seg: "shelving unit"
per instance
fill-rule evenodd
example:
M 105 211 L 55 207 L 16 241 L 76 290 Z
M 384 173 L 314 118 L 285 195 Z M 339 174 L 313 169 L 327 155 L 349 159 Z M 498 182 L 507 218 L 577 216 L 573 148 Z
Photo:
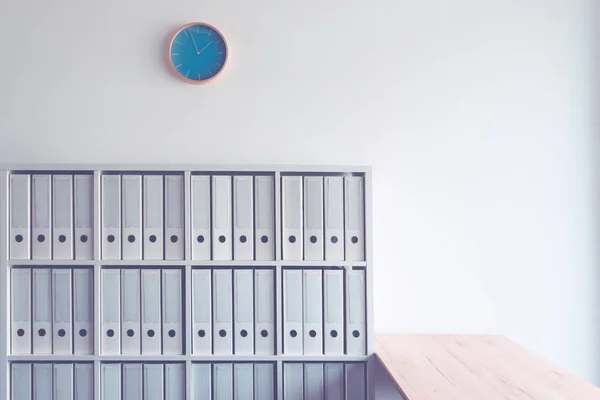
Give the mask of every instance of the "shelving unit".
M 287 400 L 337 398 L 351 400 L 373 400 L 372 378 L 374 346 L 372 292 L 372 265 L 371 170 L 367 167 L 289 166 L 113 165 L 6 165 L 0 167 L 0 262 L 4 270 L 0 279 L 0 329 L 4 338 L 0 343 L 0 396 L 13 400 L 30 400 L 26 397 L 13 396 L 14 385 L 29 382 L 30 390 L 35 390 L 37 376 L 32 365 L 40 366 L 37 371 L 51 370 L 55 388 L 71 379 L 72 394 L 55 394 L 52 400 L 83 399 L 76 379 L 86 373 L 93 373 L 88 383 L 93 392 L 86 395 L 85 399 L 119 400 L 108 396 L 102 382 L 116 372 L 116 367 L 103 368 L 108 365 L 128 366 L 129 377 L 140 372 L 141 386 L 146 372 L 155 376 L 161 369 L 163 378 L 161 385 L 165 400 L 194 400 L 201 398 L 199 374 L 210 371 L 207 379 L 212 385 L 212 400 L 228 400 L 252 377 L 253 396 L 243 398 L 268 399 L 270 390 L 260 383 L 268 382 L 268 365 L 272 366 L 272 398 Z M 93 256 L 88 259 L 31 259 L 32 250 L 23 258 L 15 258 L 10 250 L 14 235 L 11 219 L 11 175 L 75 175 L 90 174 L 93 188 L 93 239 Z M 195 199 L 192 184 L 192 176 L 272 176 L 273 190 L 272 229 L 274 248 L 272 260 L 193 260 L 192 255 Z M 194 303 L 193 271 L 207 268 L 214 271 L 254 270 L 259 267 L 273 270 L 274 354 L 236 354 L 235 341 L 231 346 L 231 354 L 194 354 L 194 310 L 198 305 Z M 93 279 L 93 354 L 41 354 L 32 349 L 29 353 L 15 351 L 13 340 L 16 332 L 13 328 L 14 285 L 11 279 L 12 271 L 46 269 L 58 270 L 91 269 Z M 102 246 L 106 235 L 103 229 L 103 176 L 181 176 L 182 182 L 183 254 L 176 260 L 152 259 L 102 259 Z M 362 189 L 362 240 L 357 245 L 364 247 L 364 260 L 331 259 L 325 254 L 322 260 L 283 259 L 282 210 L 282 180 L 284 176 L 358 178 Z M 102 270 L 181 270 L 181 314 L 182 354 L 114 354 L 106 354 L 104 343 L 103 298 L 112 292 L 102 284 Z M 343 324 L 346 337 L 350 340 L 348 306 L 348 272 L 364 271 L 363 299 L 364 333 L 358 340 L 364 340 L 364 354 L 349 354 L 345 339 L 342 355 L 289 353 L 286 345 L 289 333 L 284 331 L 286 286 L 284 280 L 284 271 L 327 271 L 334 268 L 343 274 Z M 77 238 L 73 236 L 77 209 L 71 203 L 70 238 L 77 254 Z M 321 285 L 321 320 L 316 322 L 325 336 L 325 292 Z M 29 200 L 27 233 L 33 244 L 31 214 L 36 206 L 34 200 Z M 185 396 L 180 398 L 176 390 L 167 388 L 178 382 L 183 386 Z M 29 317 L 32 321 L 34 288 L 30 285 Z M 50 223 L 48 245 L 58 243 Z M 148 369 L 142 365 L 176 365 L 172 368 Z M 73 329 L 75 304 L 71 303 L 71 334 L 77 334 Z M 227 383 L 228 375 L 231 382 L 231 397 L 223 388 Z M 228 216 L 234 221 L 236 204 L 234 201 Z M 235 317 L 235 300 L 231 299 L 231 317 Z M 165 222 L 163 218 L 161 230 L 166 243 Z M 140 191 L 140 214 L 144 197 L 145 193 Z M 235 181 L 230 188 L 232 199 L 235 193 Z M 229 230 L 233 241 L 233 225 L 224 227 Z M 321 337 L 322 353 L 327 351 L 324 347 L 325 338 Z M 256 187 L 251 187 L 253 202 L 256 194 Z M 327 222 L 325 215 L 322 219 L 322 232 Z M 238 322 L 232 319 L 229 323 L 234 329 Z M 145 236 L 144 223 L 138 229 Z M 115 292 L 120 301 L 124 292 Z M 36 333 L 30 330 L 30 343 Z M 126 379 L 121 367 L 120 380 Z M 326 202 L 324 190 L 322 201 L 323 207 Z M 28 369 L 30 377 L 22 377 Z M 254 364 L 255 368 L 239 367 Z M 69 369 L 68 365 L 84 366 Z M 252 218 L 258 219 L 255 209 Z M 27 192 L 32 193 L 31 182 Z M 123 226 L 115 228 L 122 232 Z

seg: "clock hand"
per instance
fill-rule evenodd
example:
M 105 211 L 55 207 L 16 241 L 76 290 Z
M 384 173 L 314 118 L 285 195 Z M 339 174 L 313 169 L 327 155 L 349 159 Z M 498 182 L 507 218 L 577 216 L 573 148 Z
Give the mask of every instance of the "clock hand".
M 192 39 L 192 41 L 194 45 L 196 52 L 197 55 L 201 54 L 200 53 L 198 50 L 196 43 L 194 39 L 192 31 L 189 31 L 189 33 Z
M 198 55 L 212 43 L 212 41 L 211 41 L 203 47 L 198 53 Z

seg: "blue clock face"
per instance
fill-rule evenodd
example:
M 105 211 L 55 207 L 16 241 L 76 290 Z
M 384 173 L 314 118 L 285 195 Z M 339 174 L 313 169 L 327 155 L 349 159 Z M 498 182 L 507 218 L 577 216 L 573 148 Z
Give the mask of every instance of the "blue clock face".
M 222 35 L 214 27 L 204 24 L 191 24 L 183 27 L 176 33 L 170 45 L 170 59 L 173 66 L 177 73 L 185 80 L 191 83 L 205 83 L 215 78 L 222 70 L 226 64 L 227 56 L 227 45 Z

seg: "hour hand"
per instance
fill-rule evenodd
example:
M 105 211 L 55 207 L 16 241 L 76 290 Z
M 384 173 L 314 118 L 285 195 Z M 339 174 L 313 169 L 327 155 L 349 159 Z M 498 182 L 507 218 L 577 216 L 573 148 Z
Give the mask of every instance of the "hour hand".
M 211 40 L 210 42 L 205 45 L 198 53 L 199 54 L 209 46 L 212 42 Z

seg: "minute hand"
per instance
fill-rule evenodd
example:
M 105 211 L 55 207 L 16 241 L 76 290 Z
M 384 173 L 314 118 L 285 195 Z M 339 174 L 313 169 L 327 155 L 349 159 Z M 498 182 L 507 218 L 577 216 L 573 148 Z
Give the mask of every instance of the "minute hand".
M 205 49 L 213 42 L 211 41 L 205 45 L 198 53 L 199 54 Z
M 194 39 L 193 32 L 189 31 L 190 36 L 192 40 L 194 47 L 196 51 L 197 55 L 201 54 L 200 53 L 198 50 L 196 43 Z

